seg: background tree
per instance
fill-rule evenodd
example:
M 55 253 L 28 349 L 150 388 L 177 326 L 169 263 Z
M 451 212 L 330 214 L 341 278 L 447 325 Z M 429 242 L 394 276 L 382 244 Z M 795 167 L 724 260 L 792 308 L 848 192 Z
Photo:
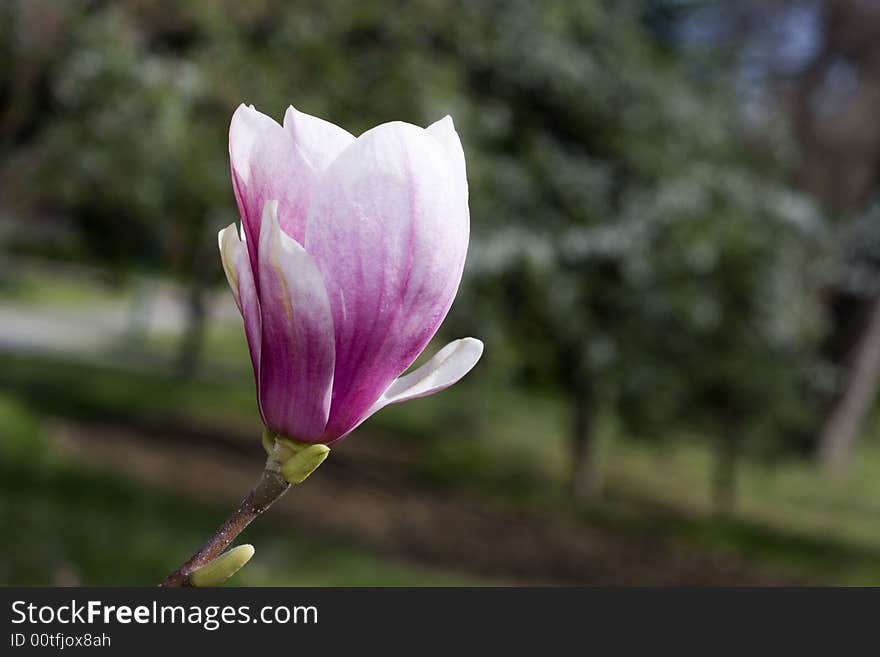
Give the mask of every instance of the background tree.
M 818 458 L 828 470 L 844 469 L 877 390 L 880 373 L 880 250 L 880 225 L 876 213 L 880 132 L 876 118 L 880 102 L 880 46 L 875 36 L 880 26 L 880 5 L 858 0 L 778 0 L 774 2 L 748 2 L 725 6 L 705 2 L 703 20 L 732 47 L 738 44 L 740 69 L 749 86 L 748 105 L 754 150 L 790 161 L 788 182 L 818 199 L 830 220 L 829 262 L 824 284 L 824 303 L 830 327 L 822 347 L 823 374 L 815 379 L 825 418 L 813 440 Z M 790 140 L 779 139 L 784 132 L 794 137 Z
M 808 397 L 823 320 L 813 265 L 825 222 L 795 184 L 805 178 L 785 155 L 794 142 L 767 117 L 755 123 L 737 85 L 758 33 L 744 50 L 724 46 L 725 12 L 715 4 L 643 0 L 581 2 L 576 0 L 456 2 L 359 3 L 342 0 L 291 6 L 283 1 L 196 3 L 131 0 L 119 3 L 8 2 L 1 16 L 14 37 L 3 42 L 15 64 L 1 89 L 10 102 L 2 120 L 7 157 L 2 179 L 31 213 L 48 212 L 74 222 L 77 248 L 127 271 L 136 266 L 170 271 L 188 285 L 191 328 L 182 345 L 182 367 L 190 369 L 199 344 L 207 282 L 214 230 L 235 217 L 225 150 L 229 116 L 238 102 L 251 102 L 279 119 L 288 102 L 359 132 L 377 123 L 399 118 L 424 125 L 452 112 L 467 148 L 474 244 L 460 322 L 478 322 L 498 353 L 493 365 L 523 384 L 561 394 L 569 407 L 574 494 L 587 501 L 601 492 L 598 416 L 616 416 L 621 431 L 648 439 L 671 440 L 682 434 L 703 436 L 717 446 L 716 497 L 721 508 L 731 507 L 735 464 L 744 448 L 769 455 L 783 448 L 804 448 L 815 417 Z M 741 31 L 762 9 L 756 4 L 736 9 L 733 27 Z M 28 204 L 28 180 L 41 181 Z
M 783 170 L 773 161 L 762 165 L 739 143 L 738 113 L 726 92 L 732 63 L 712 52 L 696 60 L 671 28 L 664 3 L 619 3 L 608 5 L 557 2 L 526 8 L 499 4 L 466 22 L 475 31 L 458 43 L 481 44 L 478 52 L 463 56 L 472 74 L 471 101 L 487 103 L 472 114 L 491 116 L 491 107 L 504 102 L 503 122 L 476 133 L 485 158 L 475 176 L 477 215 L 489 218 L 484 242 L 474 257 L 473 269 L 485 271 L 487 291 L 498 277 L 505 281 L 493 307 L 502 308 L 509 337 L 518 341 L 522 376 L 534 383 L 549 382 L 566 391 L 572 414 L 573 489 L 579 499 L 594 499 L 601 487 L 595 420 L 598 406 L 610 404 L 627 432 L 668 438 L 670 423 L 718 437 L 717 498 L 721 507 L 730 505 L 734 463 L 743 445 L 763 444 L 764 454 L 789 444 L 803 445 L 804 426 L 814 419 L 801 405 L 810 353 L 821 327 L 806 256 L 823 223 L 808 201 L 784 187 Z M 803 273 L 785 281 L 782 271 Z

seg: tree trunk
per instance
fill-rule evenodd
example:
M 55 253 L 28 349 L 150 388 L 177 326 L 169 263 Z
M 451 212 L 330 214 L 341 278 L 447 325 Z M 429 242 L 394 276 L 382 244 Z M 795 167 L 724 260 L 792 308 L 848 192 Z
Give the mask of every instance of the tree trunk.
M 595 409 L 594 396 L 588 384 L 577 385 L 571 397 L 572 409 L 572 429 L 573 463 L 572 494 L 576 503 L 587 504 L 597 501 L 601 497 L 603 483 L 600 465 L 599 442 L 594 430 L 594 415 Z
M 154 284 L 145 278 L 136 280 L 134 284 L 134 292 L 130 307 L 128 326 L 128 340 L 133 345 L 139 345 L 145 342 L 150 330 L 153 308 Z
M 740 437 L 735 422 L 722 432 L 717 441 L 712 487 L 712 499 L 713 509 L 716 515 L 724 517 L 731 516 L 735 512 L 737 497 L 737 476 L 741 450 Z
M 843 391 L 821 432 L 818 443 L 818 454 L 820 463 L 826 471 L 836 472 L 845 469 L 849 462 L 853 446 L 876 394 L 880 378 L 880 296 L 874 302 L 867 325 L 853 352 L 849 376 Z
M 178 357 L 178 374 L 183 378 L 190 378 L 195 374 L 201 362 L 205 330 L 206 310 L 205 286 L 197 276 L 192 282 L 188 291 L 187 312 L 187 320 L 185 328 L 185 332 L 180 344 L 180 349 Z
M 202 222 L 193 225 L 190 265 L 187 272 L 188 284 L 186 306 L 186 323 L 180 344 L 177 362 L 178 374 L 185 379 L 195 375 L 202 361 L 208 307 L 207 288 L 213 261 L 209 255 L 211 248 L 216 248 L 216 244 L 202 238 L 205 233 L 200 227 L 210 224 L 210 217 L 204 217 Z

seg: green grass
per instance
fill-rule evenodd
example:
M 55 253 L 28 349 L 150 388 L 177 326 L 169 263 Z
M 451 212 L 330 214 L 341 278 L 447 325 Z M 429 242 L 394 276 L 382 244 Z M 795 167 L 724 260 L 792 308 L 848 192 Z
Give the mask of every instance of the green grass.
M 70 466 L 58 466 L 42 472 L 19 465 L 0 468 L 3 496 L 0 505 L 0 526 L 3 532 L 4 559 L 0 565 L 0 582 L 5 585 L 48 585 L 68 583 L 96 585 L 150 585 L 158 582 L 214 531 L 229 510 L 194 503 L 154 491 L 133 487 L 122 480 Z M 239 542 L 253 542 L 258 550 L 254 559 L 232 582 L 241 585 L 306 586 L 343 585 L 465 585 L 479 580 L 388 558 L 343 542 L 300 534 L 290 527 L 282 527 L 267 517 L 243 534 Z
M 605 439 L 606 497 L 602 504 L 585 511 L 574 508 L 567 495 L 568 443 L 564 405 L 550 395 L 527 394 L 479 372 L 439 395 L 387 408 L 370 420 L 352 440 L 383 440 L 414 454 L 412 475 L 427 485 L 463 491 L 535 514 L 554 514 L 575 518 L 650 540 L 664 540 L 779 571 L 799 581 L 841 584 L 880 584 L 880 437 L 876 429 L 860 441 L 851 472 L 846 477 L 823 477 L 810 461 L 793 459 L 767 464 L 746 460 L 740 469 L 738 509 L 732 518 L 718 518 L 712 514 L 709 479 L 712 455 L 704 441 L 680 438 L 652 444 L 628 440 L 616 434 L 613 418 L 601 417 L 598 425 Z M 6 355 L 0 381 L 9 398 L 37 417 L 43 414 L 125 418 L 182 418 L 221 423 L 229 420 L 257 422 L 251 376 L 221 380 L 180 381 L 169 374 L 147 373 L 45 358 Z M 360 570 L 355 557 L 348 578 Z
M 427 480 L 443 485 L 460 487 L 480 495 L 518 503 L 540 503 L 549 499 L 554 502 L 565 497 L 569 458 L 562 404 L 552 396 L 527 395 L 477 372 L 471 377 L 437 395 L 386 408 L 369 420 L 363 431 L 379 430 L 408 447 L 414 447 L 420 451 L 419 474 Z
M 252 375 L 209 380 L 200 379 L 183 380 L 168 371 L 134 371 L 123 366 L 116 367 L 48 356 L 4 354 L 0 377 L 0 386 L 27 403 L 38 413 L 67 415 L 77 417 L 161 418 L 187 417 L 249 420 L 256 418 L 256 404 Z
M 465 382 L 430 399 L 389 408 L 370 422 L 395 434 L 399 440 L 420 443 L 424 450 L 422 476 L 443 485 L 454 486 L 543 513 L 574 516 L 619 532 L 666 541 L 730 557 L 784 574 L 800 581 L 834 584 L 880 585 L 880 433 L 875 422 L 858 445 L 851 470 L 844 476 L 832 477 L 822 474 L 811 460 L 791 458 L 769 463 L 745 460 L 739 470 L 737 508 L 733 517 L 717 517 L 713 512 L 710 481 L 713 455 L 708 442 L 685 437 L 654 443 L 630 440 L 616 434 L 613 417 L 600 417 L 597 423 L 604 445 L 603 459 L 606 482 L 604 501 L 588 510 L 577 509 L 568 497 L 566 484 L 569 468 L 564 406 L 554 398 L 528 395 L 495 382 Z
M 93 471 L 60 459 L 47 450 L 38 428 L 39 422 L 26 406 L 0 395 L 0 531 L 4 557 L 0 562 L 0 585 L 47 585 L 70 584 L 109 585 L 153 585 L 182 561 L 218 526 L 229 509 L 198 503 L 127 482 L 121 478 Z M 266 517 L 243 534 L 240 542 L 254 542 L 258 550 L 254 560 L 230 582 L 239 585 L 306 586 L 343 585 L 469 585 L 481 580 L 386 557 L 342 541 L 301 534 Z
M 810 460 L 792 459 L 770 464 L 745 460 L 739 470 L 737 508 L 732 517 L 718 517 L 713 514 L 709 481 L 711 455 L 705 446 L 684 441 L 660 447 L 621 441 L 614 444 L 608 457 L 608 498 L 604 506 L 587 514 L 593 521 L 616 527 L 628 526 L 689 545 L 740 558 L 788 574 L 799 580 L 842 585 L 879 585 L 880 579 L 880 450 L 875 437 L 868 435 L 858 447 L 850 473 L 835 477 L 823 475 Z
M 243 379 L 250 380 L 252 370 L 249 354 L 242 326 L 238 323 L 233 324 L 213 322 L 208 321 L 206 325 L 202 348 L 205 364 L 211 367 L 222 367 L 227 370 L 240 373 Z M 178 334 L 153 332 L 145 337 L 137 347 L 141 350 L 159 359 L 172 363 L 179 357 L 181 338 Z M 123 344 L 119 347 L 123 350 L 132 348 L 130 344 Z
M 6 277 L 0 285 L 0 300 L 31 306 L 76 307 L 91 305 L 101 305 L 122 301 L 125 297 L 125 289 L 117 287 L 113 287 L 96 279 L 83 276 L 60 275 L 56 272 L 46 271 L 31 267 L 25 267 L 17 271 L 14 276 Z

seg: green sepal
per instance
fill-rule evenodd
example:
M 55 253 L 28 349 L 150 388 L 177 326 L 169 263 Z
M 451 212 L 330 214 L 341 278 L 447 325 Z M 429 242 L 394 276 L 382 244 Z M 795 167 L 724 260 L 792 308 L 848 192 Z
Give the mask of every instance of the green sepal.
M 243 544 L 225 552 L 191 574 L 190 581 L 194 587 L 207 587 L 220 585 L 244 566 L 252 557 L 255 551 L 253 546 L 249 544 Z
M 298 484 L 305 480 L 326 459 L 329 454 L 330 450 L 326 445 L 318 444 L 305 445 L 300 443 L 299 448 L 291 457 L 281 463 L 281 474 L 288 483 L 293 484 Z

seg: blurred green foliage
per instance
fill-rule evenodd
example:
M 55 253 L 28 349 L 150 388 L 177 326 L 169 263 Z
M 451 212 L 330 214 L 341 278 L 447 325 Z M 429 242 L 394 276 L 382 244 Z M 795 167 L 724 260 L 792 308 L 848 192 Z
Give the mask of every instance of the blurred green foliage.
M 399 118 L 424 125 L 447 112 L 454 114 L 468 154 L 474 241 L 467 280 L 452 328 L 482 335 L 491 344 L 487 360 L 519 380 L 569 390 L 574 413 L 610 404 L 638 435 L 660 435 L 671 425 L 698 425 L 710 432 L 736 424 L 736 443 L 806 446 L 816 418 L 807 399 L 815 344 L 821 335 L 822 313 L 811 268 L 823 222 L 807 200 L 783 184 L 784 162 L 753 158 L 740 141 L 731 103 L 731 62 L 718 54 L 688 54 L 665 27 L 683 10 L 668 2 L 445 2 L 433 0 L 406 3 L 233 1 L 183 4 L 133 0 L 120 3 L 7 2 L 2 14 L 10 66 L 3 67 L 5 180 L 18 203 L 71 217 L 78 247 L 121 267 L 169 268 L 190 279 L 205 270 L 218 277 L 212 247 L 214 230 L 235 218 L 225 150 L 229 116 L 239 102 L 253 103 L 278 119 L 289 102 L 358 132 L 376 123 Z M 40 248 L 64 250 L 51 239 Z

